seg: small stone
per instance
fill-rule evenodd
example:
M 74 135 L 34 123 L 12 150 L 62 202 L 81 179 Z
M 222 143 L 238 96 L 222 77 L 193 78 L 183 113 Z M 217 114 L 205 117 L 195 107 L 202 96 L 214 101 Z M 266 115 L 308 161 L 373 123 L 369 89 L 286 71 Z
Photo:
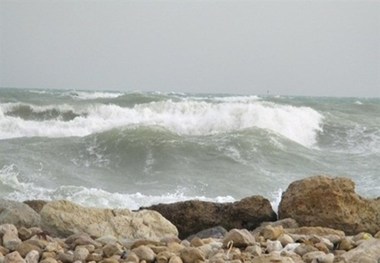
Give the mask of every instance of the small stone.
M 58 260 L 62 262 L 63 263 L 72 263 L 74 260 L 74 254 L 72 253 L 59 253 L 58 256 Z
M 294 252 L 302 257 L 305 254 L 309 252 L 316 251 L 318 251 L 318 249 L 311 245 L 303 244 L 299 245 L 299 246 L 295 248 Z
M 58 263 L 57 260 L 56 260 L 53 258 L 46 258 L 41 261 L 39 262 L 42 263 Z
M 45 240 L 31 239 L 24 241 L 23 244 L 29 244 L 33 246 L 35 246 L 41 249 L 41 250 L 45 250 L 45 248 L 48 244 L 49 243 Z
M 338 248 L 341 250 L 349 251 L 350 250 L 354 248 L 355 247 L 355 243 L 352 238 L 348 237 L 344 237 L 346 238 L 343 238 L 339 244 Z
M 314 246 L 316 248 L 320 251 L 321 251 L 327 254 L 329 253 L 329 249 L 327 247 L 325 243 L 321 242 L 317 243 L 315 243 Z
M 22 227 L 18 229 L 18 235 L 21 240 L 24 241 L 31 238 L 33 236 L 33 232 L 31 230 L 24 227 Z
M 260 246 L 256 244 L 249 246 L 245 249 L 245 252 L 252 254 L 254 256 L 259 256 L 263 253 L 262 252 L 261 246 Z
M 244 229 L 231 229 L 225 236 L 223 240 L 223 246 L 227 248 L 231 246 L 244 248 L 255 243 L 255 239 L 254 237 L 248 230 Z
M 140 261 L 144 260 L 148 263 L 150 263 L 154 261 L 156 256 L 154 252 L 150 247 L 143 245 L 133 249 L 132 248 L 132 252 L 134 252 L 140 260 Z
M 63 253 L 64 251 L 64 250 L 58 242 L 49 242 L 46 246 L 44 250 L 48 252 L 50 252 Z
M 183 248 L 185 249 L 181 250 L 180 255 L 181 258 L 184 263 L 196 263 L 199 261 L 203 261 L 205 260 L 205 256 L 201 250 L 197 248 L 193 248 L 191 247 L 189 248 Z
M 313 259 L 312 263 L 333 263 L 335 258 L 334 254 L 330 253 L 327 254 L 322 256 L 321 256 L 316 259 Z
M 133 252 L 131 252 L 131 254 L 130 252 L 126 258 L 127 263 L 128 262 L 139 263 L 140 260 L 138 256 Z
M 167 245 L 169 251 L 170 251 L 177 254 L 178 253 L 183 249 L 185 248 L 185 246 L 181 244 L 174 242 L 172 242 Z
M 171 257 L 169 261 L 169 263 L 183 263 L 182 259 L 178 256 L 176 255 L 175 255 Z
M 112 258 L 107 258 L 100 261 L 100 263 L 119 263 L 119 261 L 115 258 L 114 258 L 110 257 Z
M 281 225 L 279 226 L 274 227 L 271 225 L 267 225 L 262 229 L 261 234 L 265 239 L 273 240 L 277 240 L 280 236 L 284 234 L 284 230 L 282 226 Z
M 89 251 L 85 248 L 83 247 L 77 246 L 74 252 L 74 261 L 82 261 L 82 262 L 86 261 L 86 259 L 89 255 Z
M 103 247 L 103 251 L 104 255 L 108 258 L 114 255 L 121 255 L 123 252 L 121 245 L 120 245 L 117 243 L 113 244 L 111 243 L 109 244 L 108 244 Z
M 41 257 L 42 260 L 48 258 L 54 258 L 58 255 L 54 252 L 42 252 Z
M 205 244 L 204 243 L 199 237 L 194 237 L 190 242 L 191 246 L 195 247 L 199 247 Z
M 267 240 L 266 252 L 269 253 L 270 253 L 274 251 L 279 251 L 283 249 L 283 248 L 280 241 L 276 240 L 276 241 Z
M 34 250 L 40 253 L 42 252 L 41 248 L 38 247 L 33 244 L 25 242 L 23 242 L 17 246 L 16 251 L 19 252 L 20 256 L 24 258 L 30 251 Z
M 158 254 L 156 258 L 157 263 L 168 263 L 170 259 L 174 254 L 172 252 L 168 251 L 163 251 L 159 253 Z
M 358 234 L 353 237 L 353 241 L 356 242 L 360 240 L 368 240 L 374 237 L 369 233 L 363 232 L 362 232 Z
M 0 253 L 3 255 L 5 255 L 9 253 L 9 249 L 6 248 L 0 245 Z
M 378 231 L 375 235 L 374 237 L 378 239 L 380 239 L 380 231 Z
M 3 242 L 3 246 L 12 251 L 15 250 L 18 245 L 22 243 L 21 239 L 18 237 L 18 233 L 17 229 L 14 225 L 10 224 L 4 224 L 0 226 L 0 233 L 3 234 L 3 239 L 2 237 Z
M 294 252 L 295 254 L 295 249 L 302 244 L 298 243 L 289 243 L 291 244 L 287 244 L 284 248 L 283 251 L 290 252 Z
M 7 254 L 4 259 L 4 263 L 25 263 L 25 261 L 20 255 L 17 251 L 14 251 L 14 252 Z
M 166 246 L 150 246 L 150 247 L 154 252 L 156 255 L 160 253 L 161 252 L 166 251 L 168 250 Z
M 294 243 L 294 241 L 291 236 L 288 235 L 288 234 L 285 234 L 281 235 L 278 239 L 281 243 L 283 247 L 284 247 L 289 244 Z
M 25 259 L 26 263 L 38 263 L 40 257 L 40 253 L 36 250 L 31 250 L 25 257 Z
M 148 240 L 142 239 L 144 240 L 138 240 L 134 241 L 132 245 L 131 244 L 131 249 L 137 248 L 137 247 L 145 245 L 143 246 L 160 246 L 161 244 L 161 243 L 156 241 Z
M 317 260 L 322 257 L 325 256 L 325 253 L 321 251 L 311 251 L 313 252 L 309 252 L 303 255 L 302 258 L 306 263 L 311 263 L 314 259 Z
M 109 244 L 114 244 L 118 242 L 118 239 L 115 237 L 111 235 L 105 235 L 107 236 L 103 236 L 96 239 L 95 241 L 101 243 L 103 246 Z
M 97 262 L 102 260 L 103 258 L 103 256 L 101 254 L 97 253 L 92 253 L 85 259 L 88 261 L 93 261 Z

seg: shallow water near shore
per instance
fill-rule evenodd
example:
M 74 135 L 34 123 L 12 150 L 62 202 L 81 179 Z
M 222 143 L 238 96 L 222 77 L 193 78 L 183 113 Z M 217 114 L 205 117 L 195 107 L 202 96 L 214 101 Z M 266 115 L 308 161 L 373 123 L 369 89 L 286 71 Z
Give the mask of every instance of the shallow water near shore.
M 31 199 L 67 199 L 83 205 L 102 207 L 123 207 L 132 209 L 157 203 L 193 199 L 227 202 L 258 194 L 267 198 L 276 206 L 279 201 L 281 193 L 292 181 L 318 174 L 349 177 L 355 181 L 358 193 L 367 197 L 378 197 L 380 192 L 380 99 L 352 98 L 324 98 L 302 97 L 186 94 L 171 93 L 108 92 L 0 89 L 0 197 L 20 201 Z

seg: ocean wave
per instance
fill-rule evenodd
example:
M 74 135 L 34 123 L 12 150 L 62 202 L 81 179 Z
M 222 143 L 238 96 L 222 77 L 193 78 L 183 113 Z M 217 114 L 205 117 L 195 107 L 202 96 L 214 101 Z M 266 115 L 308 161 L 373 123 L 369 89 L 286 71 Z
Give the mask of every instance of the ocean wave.
M 139 192 L 133 193 L 113 193 L 97 188 L 90 188 L 83 186 L 64 185 L 53 189 L 45 188 L 38 186 L 32 182 L 22 182 L 19 178 L 19 172 L 14 164 L 3 166 L 0 170 L 0 185 L 3 191 L 3 198 L 19 201 L 32 200 L 44 200 L 48 201 L 55 200 L 68 200 L 85 206 L 103 208 L 127 208 L 132 210 L 151 205 L 161 203 L 171 203 L 194 199 L 198 200 L 223 203 L 236 201 L 233 197 L 229 196 L 205 197 L 207 196 L 190 196 L 185 194 L 186 189 L 182 188 L 176 188 L 173 192 L 160 195 L 147 195 Z M 5 191 L 8 194 L 4 195 Z
M 70 96 L 74 99 L 83 100 L 87 100 L 106 99 L 112 99 L 117 98 L 123 95 L 124 95 L 124 93 L 116 92 L 109 92 L 91 91 L 72 91 L 67 94 Z
M 16 103 L 8 103 L 0 105 L 0 111 L 2 111 L 3 115 L 9 116 L 26 120 L 44 121 L 49 120 L 54 120 L 69 121 L 75 119 L 83 114 L 79 112 L 75 112 L 74 108 L 68 105 L 52 106 L 37 106 L 28 104 Z
M 79 110 L 74 108 L 68 110 L 63 109 L 59 106 L 48 106 L 49 110 L 46 114 L 57 111 L 62 115 L 68 114 L 72 117 L 67 120 L 58 119 L 38 120 L 24 119 L 8 115 L 9 109 L 1 105 L 0 110 L 0 138 L 30 137 L 35 136 L 55 137 L 84 136 L 117 128 L 133 128 L 137 126 L 156 127 L 161 127 L 179 135 L 203 136 L 236 131 L 252 128 L 258 128 L 268 130 L 307 147 L 315 145 L 318 132 L 322 131 L 321 127 L 323 118 L 321 114 L 309 107 L 298 107 L 287 105 L 281 105 L 270 102 L 259 101 L 251 102 L 225 102 L 215 103 L 200 101 L 177 101 L 167 100 L 136 105 L 131 108 L 126 108 L 113 104 L 91 104 Z M 41 108 L 32 105 L 24 106 L 32 112 L 41 112 Z

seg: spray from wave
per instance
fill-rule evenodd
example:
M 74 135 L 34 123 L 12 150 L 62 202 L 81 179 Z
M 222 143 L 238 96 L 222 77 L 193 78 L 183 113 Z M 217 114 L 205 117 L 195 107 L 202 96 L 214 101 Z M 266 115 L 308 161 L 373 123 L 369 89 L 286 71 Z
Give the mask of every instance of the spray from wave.
M 113 104 L 89 104 L 84 108 L 64 105 L 58 106 L 47 106 L 43 107 L 23 104 L 0 104 L 0 139 L 23 137 L 43 136 L 48 137 L 57 137 L 84 136 L 117 128 L 154 127 L 160 127 L 178 135 L 193 136 L 204 136 L 239 131 L 251 128 L 261 128 L 280 135 L 304 146 L 309 147 L 315 144 L 318 132 L 322 132 L 322 125 L 323 115 L 308 107 L 298 107 L 248 99 L 239 101 L 235 98 L 230 101 L 226 99 L 221 102 L 211 102 L 188 100 L 178 102 L 170 100 L 139 104 L 131 108 L 123 107 Z

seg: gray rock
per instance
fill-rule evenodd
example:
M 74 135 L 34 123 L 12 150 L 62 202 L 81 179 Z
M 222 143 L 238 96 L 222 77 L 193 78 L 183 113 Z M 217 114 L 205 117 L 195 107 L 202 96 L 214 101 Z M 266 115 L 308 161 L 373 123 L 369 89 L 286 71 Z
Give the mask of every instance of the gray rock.
M 41 219 L 39 214 L 27 205 L 23 203 L 19 202 L 2 199 L 0 199 L 0 224 L 12 224 L 19 228 L 23 226 L 27 228 L 35 226 L 40 226 Z
M 231 246 L 236 247 L 246 248 L 248 246 L 255 244 L 255 239 L 254 237 L 248 230 L 244 229 L 231 229 L 226 235 L 223 240 L 223 246 L 227 248 Z
M 357 247 L 337 257 L 336 256 L 335 262 L 344 263 L 375 263 L 379 262 L 380 256 L 380 240 L 378 239 L 369 239 L 371 240 L 366 240 L 364 241 Z
M 279 207 L 279 218 L 293 218 L 302 226 L 319 226 L 342 230 L 347 234 L 352 235 L 362 232 L 367 232 L 375 235 L 380 229 L 380 199 L 367 199 L 362 197 L 355 193 L 355 184 L 352 180 L 345 178 L 334 178 L 326 176 L 315 176 L 291 183 L 287 189 L 283 194 Z
M 41 217 L 41 226 L 43 230 L 56 236 L 67 236 L 81 232 L 86 233 L 93 237 L 97 238 L 108 235 L 112 235 L 119 239 L 144 239 L 159 240 L 166 236 L 177 236 L 178 232 L 175 226 L 155 211 L 146 210 L 137 212 L 132 212 L 127 209 L 110 209 L 90 208 L 81 206 L 68 201 L 63 200 L 50 202 L 43 207 L 40 213 Z
M 190 241 L 194 238 L 197 237 L 201 239 L 209 238 L 213 238 L 222 239 L 228 231 L 223 227 L 221 226 L 217 226 L 215 227 L 209 228 L 201 231 L 197 233 L 186 238 L 186 239 Z
M 3 244 L 6 248 L 12 251 L 16 249 L 18 245 L 20 245 L 22 242 L 20 238 L 18 237 L 18 233 L 17 229 L 14 225 L 10 224 L 4 224 L 0 226 L 0 233 L 2 234 Z
M 221 226 L 228 230 L 235 228 L 252 230 L 259 226 L 262 222 L 269 221 L 275 221 L 277 217 L 271 206 L 269 201 L 261 196 L 252 196 L 233 203 L 217 203 L 193 200 L 168 204 L 159 204 L 145 208 L 157 211 L 176 226 L 179 232 L 179 237 L 183 239 L 193 234 L 203 230 L 217 226 Z
M 25 259 L 26 263 L 38 263 L 40 256 L 39 252 L 35 250 L 31 250 L 25 257 Z

